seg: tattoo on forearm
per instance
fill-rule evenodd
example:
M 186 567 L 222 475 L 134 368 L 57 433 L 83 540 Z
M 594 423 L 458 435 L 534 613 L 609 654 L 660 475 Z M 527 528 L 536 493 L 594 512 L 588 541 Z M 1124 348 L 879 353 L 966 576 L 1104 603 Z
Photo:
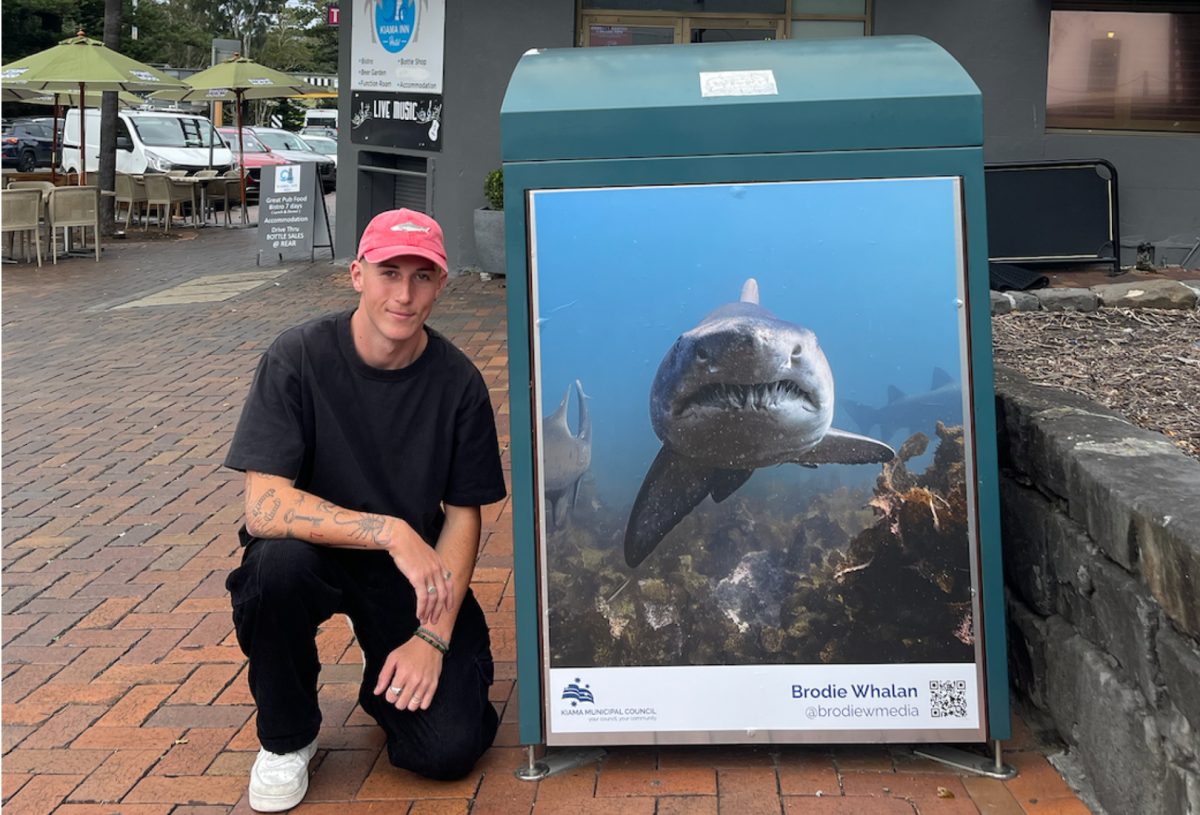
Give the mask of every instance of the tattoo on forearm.
M 333 513 L 338 509 L 337 506 L 330 502 L 326 501 L 322 501 L 317 504 L 317 510 L 319 511 Z
M 370 514 L 363 514 L 357 517 L 348 517 L 348 513 L 336 513 L 333 519 L 335 524 L 353 527 L 350 531 L 351 537 L 360 540 L 368 540 L 382 546 L 389 542 L 382 534 L 386 526 L 387 520 L 382 516 Z
M 257 523 L 262 524 L 268 523 L 273 520 L 281 505 L 281 500 L 276 497 L 276 492 L 274 488 L 269 488 L 257 501 L 251 511 L 252 514 Z
M 310 522 L 314 526 L 319 526 L 324 519 L 314 516 L 299 515 L 295 509 L 290 509 L 285 512 L 284 521 L 290 526 L 293 522 L 304 521 Z

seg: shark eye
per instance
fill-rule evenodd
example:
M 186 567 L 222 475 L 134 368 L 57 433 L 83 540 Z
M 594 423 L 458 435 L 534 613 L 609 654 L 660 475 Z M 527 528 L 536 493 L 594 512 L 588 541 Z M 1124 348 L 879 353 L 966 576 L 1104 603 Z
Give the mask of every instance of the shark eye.
M 701 363 L 707 363 L 709 360 L 709 354 L 703 346 L 697 346 L 695 350 L 695 356 L 697 361 Z
M 804 353 L 803 345 L 798 343 L 794 347 L 791 353 L 791 357 L 793 360 L 798 359 L 802 357 Z

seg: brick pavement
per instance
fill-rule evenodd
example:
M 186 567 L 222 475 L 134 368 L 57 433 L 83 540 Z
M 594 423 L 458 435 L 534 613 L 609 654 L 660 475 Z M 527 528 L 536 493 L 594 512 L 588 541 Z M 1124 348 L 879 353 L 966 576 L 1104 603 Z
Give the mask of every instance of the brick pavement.
M 237 561 L 241 477 L 219 468 L 258 355 L 279 331 L 316 314 L 350 305 L 354 299 L 345 269 L 323 261 L 284 263 L 289 272 L 228 300 L 112 310 L 116 306 L 205 276 L 254 272 L 254 231 L 211 229 L 170 240 L 115 242 L 102 263 L 74 259 L 54 267 L 6 266 L 3 272 L 3 797 L 5 814 L 220 815 L 249 812 L 244 796 L 247 772 L 257 748 L 244 662 L 234 639 L 223 579 Z M 827 748 L 613 748 L 604 761 L 536 783 L 519 782 L 511 774 L 525 756 L 517 744 L 510 510 L 506 502 L 485 509 L 483 541 L 474 586 L 493 626 L 498 678 L 491 695 L 504 720 L 496 745 L 470 777 L 455 783 L 433 783 L 387 766 L 379 732 L 354 703 L 360 661 L 349 627 L 339 618 L 320 629 L 321 701 L 326 716 L 308 798 L 296 812 L 317 815 L 598 812 L 603 813 L 1086 813 L 1020 722 L 1009 757 L 1023 772 L 1009 783 L 962 776 L 913 757 L 907 749 L 874 746 Z M 509 433 L 503 284 L 465 277 L 453 280 L 432 321 L 479 363 L 492 394 L 505 450 Z

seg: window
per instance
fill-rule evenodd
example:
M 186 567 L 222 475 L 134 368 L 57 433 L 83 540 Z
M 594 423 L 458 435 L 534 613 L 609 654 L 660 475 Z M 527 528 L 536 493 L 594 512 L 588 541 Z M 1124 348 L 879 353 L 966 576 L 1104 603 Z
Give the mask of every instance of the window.
M 1200 11 L 1167 11 L 1091 10 L 1065 6 L 1052 10 L 1051 17 L 1045 124 L 1051 128 L 1193 132 L 1200 132 Z
M 806 39 L 865 36 L 870 30 L 869 24 L 871 0 L 579 0 L 578 44 L 585 47 L 710 42 L 791 38 Z

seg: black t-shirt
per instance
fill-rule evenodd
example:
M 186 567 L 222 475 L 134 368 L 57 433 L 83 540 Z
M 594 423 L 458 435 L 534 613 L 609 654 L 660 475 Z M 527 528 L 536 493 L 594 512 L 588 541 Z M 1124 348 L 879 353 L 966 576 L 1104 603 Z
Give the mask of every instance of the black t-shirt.
M 292 478 L 296 487 L 347 509 L 390 515 L 404 519 L 431 545 L 435 544 L 445 519 L 440 503 L 458 506 L 480 506 L 506 497 L 493 412 L 483 378 L 470 360 L 439 333 L 426 327 L 429 341 L 424 352 L 408 367 L 397 370 L 376 369 L 363 361 L 353 345 L 349 311 L 320 318 L 281 334 L 261 358 L 224 466 Z

